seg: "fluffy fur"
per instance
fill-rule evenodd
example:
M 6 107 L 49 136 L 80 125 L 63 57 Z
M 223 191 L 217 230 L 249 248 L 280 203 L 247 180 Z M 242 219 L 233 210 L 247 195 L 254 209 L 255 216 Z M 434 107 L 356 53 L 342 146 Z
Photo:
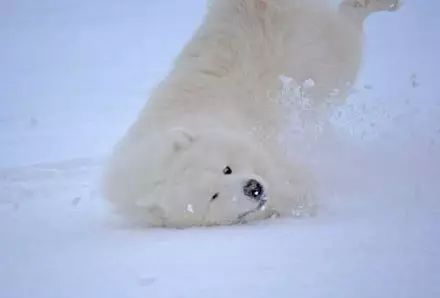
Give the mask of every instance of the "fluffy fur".
M 274 214 L 284 215 L 311 212 L 314 205 L 314 183 L 306 167 L 285 157 L 277 141 L 277 137 L 286 120 L 286 109 L 267 95 L 280 88 L 279 76 L 284 75 L 302 81 L 311 78 L 316 84 L 309 94 L 313 106 L 321 105 L 333 90 L 339 89 L 341 98 L 355 78 L 361 59 L 362 37 L 362 21 L 370 12 L 393 8 L 397 1 L 379 0 L 346 0 L 334 11 L 322 0 L 215 0 L 210 2 L 208 13 L 203 23 L 176 61 L 174 69 L 156 89 L 138 118 L 125 137 L 118 145 L 109 164 L 105 178 L 105 194 L 118 210 L 132 220 L 153 225 L 179 227 L 197 225 L 227 224 L 268 217 Z M 264 195 L 257 199 L 250 198 L 243 189 L 250 179 L 260 182 Z M 232 172 L 225 174 L 227 166 Z

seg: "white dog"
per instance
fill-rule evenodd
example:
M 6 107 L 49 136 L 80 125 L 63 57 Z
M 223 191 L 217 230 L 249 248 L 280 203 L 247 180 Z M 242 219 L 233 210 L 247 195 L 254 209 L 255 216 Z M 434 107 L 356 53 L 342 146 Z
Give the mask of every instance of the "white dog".
M 268 217 L 274 214 L 284 215 L 309 213 L 314 205 L 314 184 L 306 167 L 285 157 L 276 139 L 285 122 L 287 109 L 270 95 L 280 89 L 280 75 L 291 78 L 298 82 L 312 79 L 315 85 L 307 91 L 313 108 L 329 98 L 331 91 L 338 90 L 341 98 L 355 79 L 361 59 L 363 19 L 371 12 L 397 8 L 397 0 L 345 0 L 336 11 L 325 4 L 325 0 L 215 0 L 210 2 L 209 10 L 203 23 L 176 61 L 174 68 L 165 80 L 157 87 L 137 120 L 115 150 L 105 176 L 105 194 L 118 210 L 132 220 L 158 226 L 181 226 L 227 224 Z

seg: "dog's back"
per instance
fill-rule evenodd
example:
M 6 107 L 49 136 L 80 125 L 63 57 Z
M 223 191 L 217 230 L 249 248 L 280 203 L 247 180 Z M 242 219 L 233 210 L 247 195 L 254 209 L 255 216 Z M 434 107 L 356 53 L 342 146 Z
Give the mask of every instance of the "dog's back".
M 177 70 L 187 73 L 188 69 L 199 73 L 203 76 L 213 76 L 219 78 L 229 77 L 244 87 L 270 90 L 277 86 L 279 76 L 284 75 L 301 82 L 311 78 L 316 84 L 314 90 L 316 98 L 322 98 L 336 89 L 344 91 L 355 78 L 360 63 L 362 34 L 362 28 L 348 18 L 326 5 L 326 1 L 310 0 L 213 0 L 204 23 L 177 61 Z

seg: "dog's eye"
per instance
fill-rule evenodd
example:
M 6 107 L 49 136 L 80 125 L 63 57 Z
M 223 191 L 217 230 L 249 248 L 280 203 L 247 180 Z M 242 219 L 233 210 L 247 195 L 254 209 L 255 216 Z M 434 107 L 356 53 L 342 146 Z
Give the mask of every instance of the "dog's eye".
M 228 166 L 226 166 L 223 170 L 223 174 L 226 175 L 231 175 L 232 173 L 232 169 Z

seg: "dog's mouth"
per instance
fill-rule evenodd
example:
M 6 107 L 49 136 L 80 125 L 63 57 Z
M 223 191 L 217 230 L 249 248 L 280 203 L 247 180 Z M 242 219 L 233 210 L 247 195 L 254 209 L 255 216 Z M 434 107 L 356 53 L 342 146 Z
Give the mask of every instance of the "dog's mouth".
M 238 215 L 237 219 L 233 222 L 236 223 L 240 223 L 238 224 L 246 223 L 246 217 L 253 213 L 258 212 L 264 209 L 267 202 L 267 200 L 266 196 L 263 196 L 256 207 L 242 213 Z M 218 192 L 211 196 L 210 201 L 211 202 L 212 202 L 218 199 L 220 195 Z
M 238 223 L 245 223 L 246 221 L 246 217 L 249 215 L 259 211 L 264 210 L 267 201 L 266 197 L 263 197 L 260 201 L 258 205 L 254 208 L 245 212 L 241 213 L 237 218 Z

